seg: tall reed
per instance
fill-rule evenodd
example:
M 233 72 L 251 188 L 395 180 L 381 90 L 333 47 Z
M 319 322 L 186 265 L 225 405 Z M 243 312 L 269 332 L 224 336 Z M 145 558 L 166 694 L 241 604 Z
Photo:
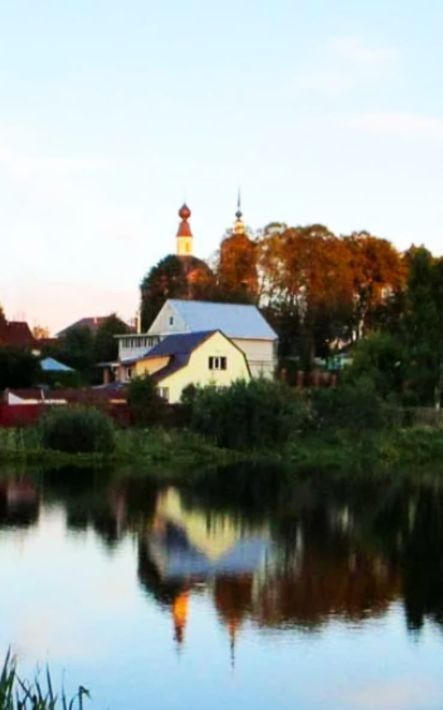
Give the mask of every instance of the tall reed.
M 83 698 L 89 698 L 89 692 L 83 686 L 79 687 L 77 692 L 69 701 L 63 688 L 58 696 L 54 691 L 49 668 L 45 672 L 43 681 L 37 676 L 30 682 L 23 679 L 18 675 L 15 659 L 8 650 L 0 675 L 0 710 L 84 710 Z

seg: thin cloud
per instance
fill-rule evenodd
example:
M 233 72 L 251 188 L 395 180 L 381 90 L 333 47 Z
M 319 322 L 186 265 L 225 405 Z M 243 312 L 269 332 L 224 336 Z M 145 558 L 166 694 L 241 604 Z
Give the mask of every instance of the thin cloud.
M 345 60 L 365 66 L 382 67 L 390 66 L 398 61 L 400 56 L 398 49 L 391 47 L 382 47 L 370 46 L 364 43 L 360 37 L 336 37 L 330 41 L 329 46 L 333 53 Z
M 331 96 L 338 95 L 351 89 L 354 84 L 354 79 L 349 73 L 338 70 L 320 69 L 319 70 L 311 71 L 300 74 L 297 79 L 297 83 L 299 88 L 312 91 Z
M 443 118 L 410 112 L 392 111 L 381 111 L 379 112 L 369 112 L 360 114 L 354 117 L 350 121 L 350 126 L 364 132 L 382 136 L 389 136 L 401 138 L 414 139 L 443 140 Z
M 358 87 L 364 86 L 367 82 L 384 80 L 392 70 L 396 70 L 400 56 L 399 51 L 395 48 L 375 46 L 371 46 L 358 37 L 335 37 L 325 44 L 325 49 L 321 55 L 322 59 L 317 65 L 301 71 L 296 78 L 296 83 L 300 89 L 312 91 L 328 96 L 340 95 Z

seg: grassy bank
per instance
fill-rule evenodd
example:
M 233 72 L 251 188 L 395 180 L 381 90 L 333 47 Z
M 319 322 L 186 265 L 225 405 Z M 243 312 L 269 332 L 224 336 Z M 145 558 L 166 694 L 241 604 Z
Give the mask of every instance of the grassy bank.
M 0 461 L 48 465 L 107 466 L 114 464 L 173 465 L 177 467 L 185 467 L 195 465 L 222 465 L 247 457 L 246 454 L 219 448 L 203 438 L 185 430 L 164 430 L 160 428 L 115 430 L 115 447 L 110 453 L 67 453 L 47 448 L 43 445 L 38 428 L 30 427 L 19 429 L 0 429 Z
M 316 468 L 324 470 L 387 469 L 396 469 L 403 466 L 437 466 L 443 459 L 443 429 L 427 427 L 413 427 L 404 429 L 400 428 L 362 434 L 358 436 L 345 430 L 328 433 L 310 433 L 293 437 L 286 445 L 274 448 L 239 451 L 220 448 L 207 439 L 186 430 L 140 429 L 116 430 L 115 447 L 111 453 L 65 453 L 43 447 L 38 428 L 16 429 L 0 429 L 0 461 L 60 466 L 64 465 L 87 466 L 107 466 L 111 464 L 140 465 L 145 470 L 151 467 L 163 467 L 183 471 L 198 467 L 220 466 L 243 461 L 274 461 L 293 465 L 294 469 L 300 468 Z

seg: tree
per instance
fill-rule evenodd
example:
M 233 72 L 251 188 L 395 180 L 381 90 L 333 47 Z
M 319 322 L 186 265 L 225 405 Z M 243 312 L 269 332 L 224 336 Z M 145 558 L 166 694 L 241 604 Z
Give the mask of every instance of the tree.
M 411 249 L 407 255 L 409 266 L 409 275 L 406 293 L 406 309 L 404 323 L 404 336 L 409 353 L 410 367 L 409 387 L 416 393 L 419 402 L 426 404 L 433 402 L 436 408 L 440 408 L 443 389 L 443 258 L 435 258 L 424 247 Z
M 352 364 L 346 372 L 346 380 L 356 382 L 364 378 L 371 382 L 375 392 L 383 398 L 391 398 L 397 394 L 398 398 L 403 392 L 408 366 L 408 359 L 407 352 L 401 340 L 388 332 L 374 332 L 359 341 L 353 350 L 352 355 L 353 359 Z
M 48 350 L 57 358 L 59 358 L 67 365 L 78 371 L 84 383 L 90 383 L 94 380 L 93 369 L 95 364 L 94 347 L 94 337 L 90 329 L 86 327 L 79 326 L 70 328 L 64 334 L 56 348 Z
M 126 334 L 130 330 L 127 324 L 123 321 L 113 312 L 101 323 L 95 335 L 93 345 L 94 359 L 95 363 L 114 361 L 118 356 L 118 342 L 115 336 L 121 334 Z
M 216 274 L 218 290 L 218 300 L 252 303 L 257 302 L 258 294 L 257 249 L 255 242 L 245 233 L 231 233 L 222 241 L 219 253 Z
M 368 332 L 374 325 L 374 317 L 379 307 L 395 294 L 404 288 L 407 276 L 406 263 L 400 254 L 387 239 L 377 238 L 366 231 L 353 233 L 349 236 L 344 237 L 344 242 L 349 254 L 349 264 L 353 281 L 354 303 L 354 327 L 357 338 Z
M 160 261 L 148 273 L 144 278 L 140 286 L 141 294 L 141 326 L 144 331 L 148 330 L 154 319 L 167 299 L 171 298 L 209 300 L 213 294 L 215 282 L 213 274 L 206 263 L 192 256 L 181 256 L 169 255 Z
M 141 377 L 136 377 L 131 380 L 128 386 L 127 400 L 134 423 L 139 426 L 145 426 L 160 422 L 164 407 L 164 401 L 158 393 L 154 380 L 147 374 Z
M 39 383 L 40 367 L 38 359 L 30 352 L 22 349 L 18 349 L 10 347 L 0 347 L 0 391 L 6 388 L 27 388 Z
M 169 298 L 182 298 L 186 296 L 187 292 L 187 283 L 180 259 L 173 255 L 169 255 L 157 263 L 148 273 L 143 279 L 140 287 L 141 293 L 141 326 L 143 331 L 148 330 L 151 324 L 165 302 Z
M 294 327 L 298 334 L 297 351 L 301 352 L 307 365 L 312 366 L 316 354 L 327 354 L 333 341 L 348 339 L 353 300 L 352 277 L 349 262 L 349 254 L 343 242 L 322 225 L 313 225 L 306 227 L 291 228 L 267 232 L 259 243 L 260 255 L 259 263 L 262 285 L 261 298 L 268 314 L 276 325 L 281 336 L 281 355 L 291 354 L 294 349 Z

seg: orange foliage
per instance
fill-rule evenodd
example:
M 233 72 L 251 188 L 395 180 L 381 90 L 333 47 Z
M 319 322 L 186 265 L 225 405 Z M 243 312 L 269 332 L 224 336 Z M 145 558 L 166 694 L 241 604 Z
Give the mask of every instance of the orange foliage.
M 247 293 L 253 300 L 257 295 L 258 287 L 257 264 L 257 251 L 256 244 L 244 233 L 235 234 L 235 233 L 223 240 L 220 249 L 219 260 L 217 272 L 219 287 L 222 293 L 228 294 Z

